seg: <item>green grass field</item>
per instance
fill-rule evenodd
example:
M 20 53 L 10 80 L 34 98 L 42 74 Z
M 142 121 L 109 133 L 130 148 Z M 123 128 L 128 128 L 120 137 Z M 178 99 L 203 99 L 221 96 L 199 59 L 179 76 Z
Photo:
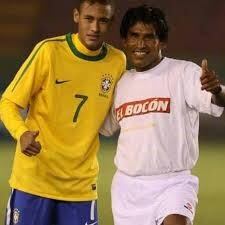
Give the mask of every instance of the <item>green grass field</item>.
M 200 184 L 199 203 L 196 215 L 195 225 L 221 225 L 225 224 L 224 212 L 225 208 L 224 204 L 225 200 L 225 144 L 207 144 L 205 143 L 201 145 L 200 158 L 194 172 L 194 174 L 198 175 L 200 179 Z M 116 144 L 110 140 L 111 141 L 103 141 L 99 155 L 100 165 L 99 188 L 99 209 L 100 225 L 113 225 L 111 212 L 110 199 L 110 186 L 112 177 L 115 170 L 113 163 L 113 158 L 115 151 Z M 14 149 L 14 144 L 8 144 L 0 143 L 0 221 L 4 221 L 4 214 L 7 201 L 10 190 L 7 181 L 10 174 Z M 1 225 L 4 222 L 0 222 Z

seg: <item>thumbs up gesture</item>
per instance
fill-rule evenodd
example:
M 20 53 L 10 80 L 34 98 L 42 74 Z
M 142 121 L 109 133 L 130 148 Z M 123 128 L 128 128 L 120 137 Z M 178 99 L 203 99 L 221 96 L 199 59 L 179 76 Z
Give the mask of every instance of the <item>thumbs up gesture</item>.
M 36 154 L 40 153 L 41 148 L 41 144 L 37 141 L 35 140 L 39 134 L 39 131 L 27 131 L 23 133 L 20 138 L 20 144 L 22 153 L 30 157 L 33 156 L 38 155 Z
M 200 79 L 202 87 L 201 86 L 201 90 L 205 90 L 212 93 L 213 94 L 218 94 L 220 93 L 222 89 L 221 88 L 221 84 L 215 72 L 215 71 L 209 69 L 208 67 L 208 63 L 206 59 L 203 59 L 202 62 L 202 66 L 201 64 L 202 71 Z

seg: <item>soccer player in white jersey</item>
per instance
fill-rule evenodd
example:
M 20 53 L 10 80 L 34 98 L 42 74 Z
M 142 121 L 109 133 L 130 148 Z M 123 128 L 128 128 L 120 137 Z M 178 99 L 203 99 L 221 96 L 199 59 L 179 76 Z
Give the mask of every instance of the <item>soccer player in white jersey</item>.
M 112 208 L 115 225 L 182 225 L 193 224 L 197 201 L 198 187 L 198 178 L 190 173 L 195 165 L 199 154 L 198 144 L 199 112 L 206 113 L 217 117 L 222 114 L 225 103 L 225 91 L 215 73 L 208 68 L 206 59 L 202 61 L 202 68 L 192 62 L 163 57 L 162 51 L 166 46 L 168 35 L 168 26 L 163 12 L 159 9 L 144 5 L 136 8 L 128 9 L 122 21 L 120 31 L 127 56 L 134 68 L 124 74 L 118 83 L 115 91 L 114 106 L 101 131 L 103 135 L 110 135 L 120 128 L 120 132 L 115 160 L 117 170 L 112 183 Z

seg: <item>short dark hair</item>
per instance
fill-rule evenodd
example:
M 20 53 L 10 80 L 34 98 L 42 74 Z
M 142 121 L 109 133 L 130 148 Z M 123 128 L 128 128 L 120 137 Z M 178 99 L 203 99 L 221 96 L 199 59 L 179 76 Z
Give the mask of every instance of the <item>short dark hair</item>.
M 123 18 L 121 23 L 120 30 L 120 36 L 125 39 L 127 36 L 129 29 L 137 23 L 140 22 L 146 24 L 151 24 L 153 25 L 156 32 L 156 34 L 160 41 L 166 42 L 168 39 L 168 32 L 169 30 L 167 22 L 165 18 L 165 14 L 164 13 L 161 9 L 148 6 L 149 5 L 142 5 L 137 7 L 128 9 Z
M 78 6 L 77 9 L 80 9 L 81 5 L 85 2 L 87 2 L 91 5 L 97 3 L 104 5 L 111 5 L 114 12 L 115 6 L 115 1 L 113 0 L 79 0 Z

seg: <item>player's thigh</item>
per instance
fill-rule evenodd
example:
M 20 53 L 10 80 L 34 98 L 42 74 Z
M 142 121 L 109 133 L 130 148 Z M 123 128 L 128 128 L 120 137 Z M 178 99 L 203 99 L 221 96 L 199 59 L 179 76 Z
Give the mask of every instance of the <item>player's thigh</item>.
M 111 191 L 112 209 L 114 225 L 156 225 L 154 217 L 155 207 L 155 187 L 152 191 L 152 183 L 146 182 L 137 178 L 125 175 L 123 172 L 117 171 L 114 176 L 112 182 Z
M 162 224 L 163 225 L 188 225 L 189 223 L 189 219 L 186 217 L 181 215 L 173 214 L 168 216 L 164 219 L 164 220 Z
M 171 179 L 168 187 L 164 191 L 161 196 L 161 200 L 159 202 L 157 216 L 157 221 L 158 221 L 157 225 L 161 225 L 161 224 L 165 225 L 176 224 L 180 225 L 187 224 L 193 224 L 196 208 L 198 200 L 197 196 L 198 190 L 198 178 L 194 176 L 190 175 L 186 175 L 182 176 L 178 176 Z
M 42 224 L 47 225 L 52 225 L 52 218 L 54 206 L 54 202 L 53 200 L 44 198 L 30 194 L 20 191 L 14 189 L 11 194 L 9 198 L 6 213 L 5 221 L 5 225 L 38 225 Z
M 98 225 L 97 200 L 92 201 L 76 202 L 72 202 L 58 201 L 57 204 L 56 213 L 56 217 L 57 225 Z

